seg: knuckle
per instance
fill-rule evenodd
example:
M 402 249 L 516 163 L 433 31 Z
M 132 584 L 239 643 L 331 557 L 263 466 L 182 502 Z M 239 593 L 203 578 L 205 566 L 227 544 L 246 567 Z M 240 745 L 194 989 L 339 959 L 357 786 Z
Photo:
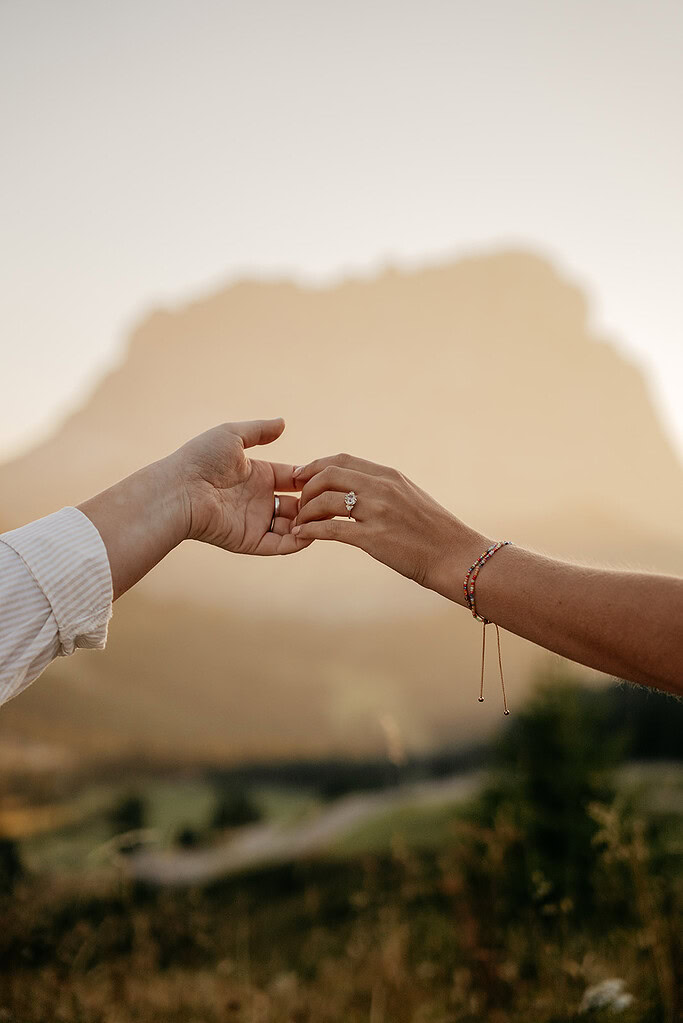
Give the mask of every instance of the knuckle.
M 301 497 L 302 502 L 307 502 L 313 499 L 320 491 L 320 477 L 315 476 L 306 483 L 302 490 Z
M 350 464 L 352 460 L 352 456 L 346 452 L 342 452 L 337 455 L 335 460 L 338 465 L 342 467 L 346 467 Z
M 311 489 L 309 483 L 306 483 L 302 489 L 299 501 L 300 501 L 300 508 L 303 508 L 307 504 L 310 499 Z

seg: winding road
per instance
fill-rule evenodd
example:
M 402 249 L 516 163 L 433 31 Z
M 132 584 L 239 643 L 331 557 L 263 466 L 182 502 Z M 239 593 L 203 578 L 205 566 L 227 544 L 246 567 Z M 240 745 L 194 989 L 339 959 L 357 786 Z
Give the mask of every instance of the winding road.
M 446 778 L 410 784 L 379 792 L 355 794 L 340 798 L 331 806 L 322 810 L 313 818 L 287 826 L 273 821 L 242 827 L 223 843 L 199 849 L 178 850 L 143 849 L 126 858 L 126 870 L 130 878 L 161 886 L 182 886 L 205 883 L 258 865 L 295 860 L 309 855 L 324 853 L 337 840 L 365 821 L 392 811 L 413 807 L 421 808 L 461 802 L 471 797 L 481 788 L 487 772 L 478 771 Z

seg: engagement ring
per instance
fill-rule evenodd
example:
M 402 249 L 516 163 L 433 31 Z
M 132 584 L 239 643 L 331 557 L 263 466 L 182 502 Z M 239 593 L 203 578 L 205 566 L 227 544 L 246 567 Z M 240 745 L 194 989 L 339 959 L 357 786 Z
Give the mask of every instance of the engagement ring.
M 358 499 L 355 493 L 352 491 L 344 495 L 344 501 L 347 513 L 350 518 L 353 510 L 353 509 L 356 504 Z

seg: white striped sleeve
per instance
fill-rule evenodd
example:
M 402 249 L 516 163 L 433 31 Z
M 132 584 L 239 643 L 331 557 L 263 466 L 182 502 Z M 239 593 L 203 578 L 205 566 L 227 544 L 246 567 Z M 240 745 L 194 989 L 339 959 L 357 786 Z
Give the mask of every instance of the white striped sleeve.
M 39 675 L 56 656 L 70 655 L 77 647 L 104 648 L 112 609 L 112 580 L 106 548 L 95 525 L 78 509 L 70 507 L 0 536 L 0 704 L 17 694 Z

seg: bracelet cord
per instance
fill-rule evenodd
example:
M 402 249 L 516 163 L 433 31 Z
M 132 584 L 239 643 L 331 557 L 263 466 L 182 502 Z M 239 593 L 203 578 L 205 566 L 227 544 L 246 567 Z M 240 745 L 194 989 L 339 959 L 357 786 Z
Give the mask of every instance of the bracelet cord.
M 504 714 L 509 715 L 506 695 L 502 661 L 500 638 L 500 631 L 497 624 L 478 614 L 476 610 L 475 587 L 477 577 L 482 567 L 498 550 L 507 545 L 511 544 L 511 541 L 500 541 L 491 545 L 477 561 L 471 566 L 464 579 L 463 586 L 466 602 L 475 619 L 482 623 L 482 654 L 479 702 L 483 702 L 486 636 L 486 628 L 487 624 L 493 624 L 496 630 L 498 661 L 503 700 Z

